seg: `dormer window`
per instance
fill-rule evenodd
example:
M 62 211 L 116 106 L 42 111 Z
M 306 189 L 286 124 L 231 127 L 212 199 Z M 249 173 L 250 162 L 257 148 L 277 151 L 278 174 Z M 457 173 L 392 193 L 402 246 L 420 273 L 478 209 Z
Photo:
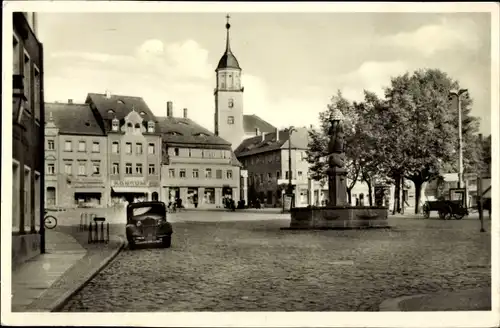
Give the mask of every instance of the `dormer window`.
M 108 115 L 114 115 L 114 113 L 115 113 L 113 109 L 110 109 L 107 111 Z
M 119 120 L 115 118 L 112 121 L 112 131 L 118 131 L 119 127 Z
M 200 132 L 200 133 L 195 134 L 195 136 L 205 137 L 209 136 L 207 134 L 203 133 Z
M 155 129 L 155 125 L 153 121 L 149 121 L 148 124 L 148 132 L 150 133 L 154 133 Z
M 181 136 L 182 134 L 178 132 L 172 131 L 170 131 L 166 134 L 173 136 Z
M 139 133 L 141 132 L 141 128 L 139 123 L 136 123 L 135 126 L 135 131 Z
M 119 104 L 123 104 L 125 103 L 121 100 L 117 100 L 117 103 Z
M 147 114 L 143 111 L 141 111 L 140 114 L 141 116 L 145 116 Z
M 127 123 L 127 130 L 128 132 L 132 132 L 133 131 L 133 127 L 132 123 L 128 122 L 130 123 Z

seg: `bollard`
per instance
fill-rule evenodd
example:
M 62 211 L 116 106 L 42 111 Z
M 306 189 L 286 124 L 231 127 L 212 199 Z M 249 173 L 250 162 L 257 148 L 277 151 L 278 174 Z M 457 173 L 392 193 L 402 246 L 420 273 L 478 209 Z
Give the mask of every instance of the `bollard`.
M 90 245 L 93 241 L 92 234 L 92 225 L 93 224 L 89 223 L 88 230 L 88 242 Z
M 107 224 L 107 236 L 106 243 L 109 243 L 110 238 L 109 235 L 110 234 L 109 229 L 109 221 Z

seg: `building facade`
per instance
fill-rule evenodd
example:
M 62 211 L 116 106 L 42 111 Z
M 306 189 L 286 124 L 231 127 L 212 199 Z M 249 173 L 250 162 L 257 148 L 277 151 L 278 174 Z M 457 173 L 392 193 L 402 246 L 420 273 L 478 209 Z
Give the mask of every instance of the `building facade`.
M 98 207 L 106 206 L 109 202 L 108 161 L 108 149 L 106 135 L 99 125 L 87 104 L 73 104 L 71 100 L 66 103 L 45 103 L 48 118 L 45 127 L 45 164 L 46 168 L 45 203 L 47 207 L 70 207 L 86 205 Z
M 157 119 L 142 98 L 119 95 L 112 95 L 109 91 L 103 94 L 89 93 L 86 102 L 107 136 L 106 146 L 108 150 L 107 168 L 110 192 L 110 201 L 108 205 L 123 201 L 133 202 L 135 200 L 159 200 L 160 187 L 161 139 L 157 125 Z
M 223 198 L 230 198 L 236 201 L 240 200 L 240 164 L 234 155 L 229 142 L 216 136 L 187 117 L 187 109 L 183 109 L 183 117 L 173 117 L 173 102 L 167 102 L 167 116 L 159 118 L 159 124 L 162 135 L 162 144 L 161 193 L 161 200 L 168 204 L 180 199 L 185 208 L 210 208 L 223 207 Z
M 43 47 L 36 36 L 37 18 L 36 13 L 14 12 L 13 18 L 13 126 L 12 203 L 12 262 L 14 266 L 44 251 L 44 233 L 42 224 L 44 209 L 43 197 L 44 165 L 43 145 L 44 133 L 42 126 L 44 119 L 43 76 Z

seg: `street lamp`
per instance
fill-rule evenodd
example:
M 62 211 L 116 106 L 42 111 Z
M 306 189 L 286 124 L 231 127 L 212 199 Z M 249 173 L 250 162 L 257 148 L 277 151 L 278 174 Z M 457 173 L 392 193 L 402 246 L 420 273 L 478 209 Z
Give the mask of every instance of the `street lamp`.
M 458 111 L 458 121 L 459 143 L 459 162 L 458 183 L 458 188 L 461 188 L 463 179 L 463 160 L 462 137 L 462 124 L 461 101 L 461 96 L 469 91 L 466 89 L 461 89 L 457 91 L 453 90 L 449 93 L 451 99 L 455 96 L 457 97 Z
M 293 193 L 292 176 L 292 161 L 291 156 L 292 158 L 291 151 L 291 136 L 293 132 L 296 132 L 296 129 L 292 126 L 290 126 L 288 130 L 289 137 L 288 138 L 288 194 L 292 194 Z

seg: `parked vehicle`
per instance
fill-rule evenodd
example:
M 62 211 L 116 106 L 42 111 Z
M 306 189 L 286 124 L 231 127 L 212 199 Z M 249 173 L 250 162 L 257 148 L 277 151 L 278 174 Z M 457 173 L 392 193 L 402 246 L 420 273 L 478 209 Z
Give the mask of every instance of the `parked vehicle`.
M 169 248 L 171 245 L 171 237 L 173 232 L 172 225 L 167 220 L 167 213 L 165 203 L 158 201 L 147 201 L 149 202 L 130 203 L 127 207 L 126 213 L 127 213 L 126 235 L 130 250 L 133 249 L 139 244 L 157 244 L 165 248 Z
M 440 200 L 436 201 L 426 201 L 423 207 L 423 211 L 425 218 L 430 218 L 430 211 L 437 211 L 440 219 L 451 219 L 452 217 L 457 220 L 461 219 L 465 216 L 469 214 L 468 209 L 464 207 L 461 200 Z

